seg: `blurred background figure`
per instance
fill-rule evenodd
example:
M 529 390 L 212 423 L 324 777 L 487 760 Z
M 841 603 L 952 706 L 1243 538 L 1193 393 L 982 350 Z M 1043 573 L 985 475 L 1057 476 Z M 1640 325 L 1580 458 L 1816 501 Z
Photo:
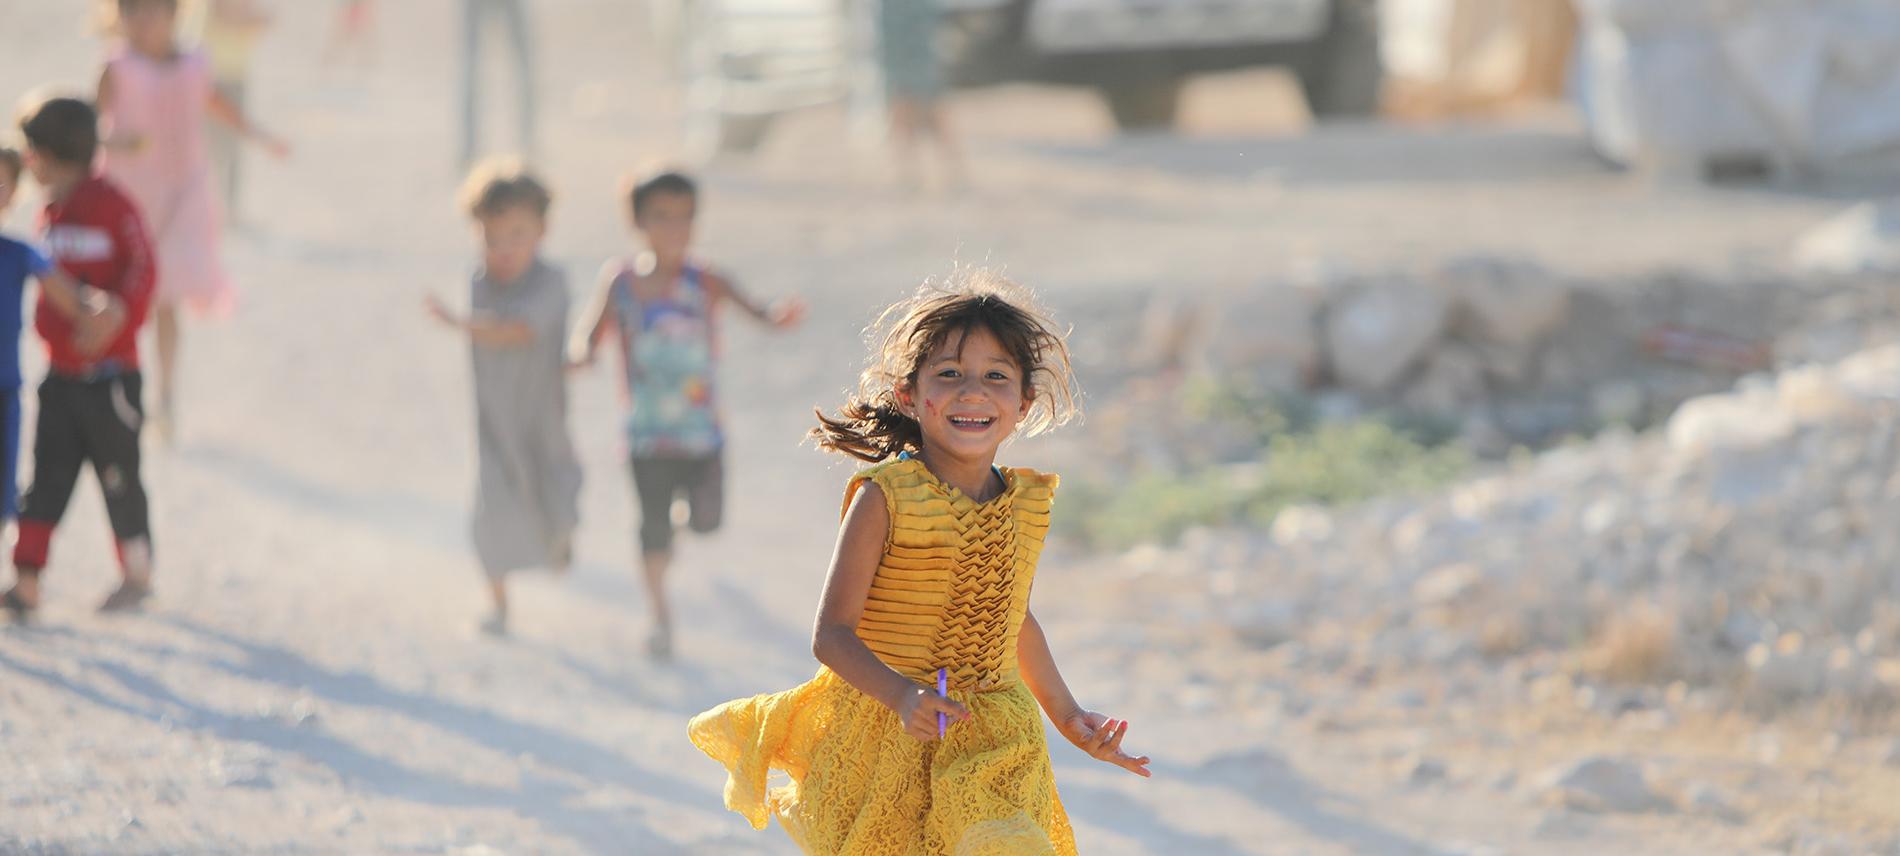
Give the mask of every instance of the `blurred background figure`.
M 199 0 L 188 7 L 188 27 L 210 62 L 217 92 L 241 112 L 245 109 L 248 77 L 256 44 L 270 26 L 271 14 L 260 0 Z M 242 142 L 233 128 L 215 121 L 210 127 L 209 150 L 214 170 L 221 187 L 227 226 L 241 221 Z
M 375 16 L 375 0 L 340 0 L 324 53 L 325 65 L 334 66 L 347 59 L 360 67 L 369 65 L 375 58 L 374 24 Z
M 178 0 L 117 0 L 117 32 L 122 36 L 100 76 L 97 103 L 104 131 L 105 171 L 130 194 L 142 212 L 158 256 L 159 271 L 155 314 L 160 391 L 155 423 L 168 442 L 175 428 L 175 396 L 181 333 L 177 311 L 181 304 L 208 313 L 227 313 L 235 304 L 235 289 L 220 260 L 220 214 L 206 142 L 206 119 L 215 117 L 239 135 L 266 146 L 280 158 L 288 153 L 287 144 L 257 126 L 215 87 L 212 66 L 203 54 L 183 49 L 177 38 Z
M 889 101 L 892 138 L 901 182 L 908 190 L 923 187 L 923 146 L 934 145 L 941 160 L 944 184 L 954 189 L 967 179 L 962 149 L 946 119 L 942 98 L 945 93 L 945 78 L 937 43 L 941 14 L 937 0 L 880 0 L 879 5 L 879 57 Z
M 479 153 L 483 99 L 482 61 L 485 54 L 483 38 L 485 26 L 493 20 L 501 25 L 514 60 L 518 99 L 517 120 L 519 150 L 533 160 L 537 110 L 533 39 L 528 10 L 524 0 L 464 0 L 464 34 L 462 80 L 462 134 L 460 161 L 465 165 L 473 162 Z

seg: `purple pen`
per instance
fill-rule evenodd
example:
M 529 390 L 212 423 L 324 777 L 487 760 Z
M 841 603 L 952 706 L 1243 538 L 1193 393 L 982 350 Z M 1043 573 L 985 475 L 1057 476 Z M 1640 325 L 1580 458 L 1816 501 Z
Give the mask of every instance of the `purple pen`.
M 947 698 L 947 670 L 940 667 L 937 677 L 937 689 L 939 696 Z M 936 715 L 940 740 L 945 736 L 947 721 L 945 713 L 940 712 Z

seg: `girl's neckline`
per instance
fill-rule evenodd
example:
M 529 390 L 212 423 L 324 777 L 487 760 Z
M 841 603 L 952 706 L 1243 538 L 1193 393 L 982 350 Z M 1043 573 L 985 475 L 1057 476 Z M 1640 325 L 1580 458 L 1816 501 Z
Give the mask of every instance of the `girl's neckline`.
M 1003 486 L 996 495 L 987 500 L 977 501 L 957 487 L 945 481 L 936 474 L 918 457 L 910 452 L 906 451 L 899 454 L 898 461 L 913 461 L 931 482 L 951 495 L 953 499 L 960 499 L 979 506 L 991 504 L 1011 494 L 1016 486 L 1016 480 L 1012 479 L 1006 471 L 994 464 L 989 468 Z

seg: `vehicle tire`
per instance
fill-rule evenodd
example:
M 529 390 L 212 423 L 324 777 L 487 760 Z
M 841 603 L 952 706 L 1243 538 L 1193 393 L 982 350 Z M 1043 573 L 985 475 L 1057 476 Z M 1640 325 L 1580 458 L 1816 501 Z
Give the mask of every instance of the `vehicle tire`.
M 1379 26 L 1377 4 L 1368 0 L 1336 0 L 1332 23 L 1326 35 L 1307 52 L 1307 56 L 1294 68 L 1314 118 L 1342 118 L 1371 116 L 1377 113 L 1384 76 L 1383 63 L 1380 54 Z
M 1098 88 L 1118 129 L 1125 132 L 1164 129 L 1172 126 L 1178 113 L 1180 97 L 1185 81 L 1177 76 L 1160 76 L 1140 79 L 1130 79 L 1098 84 Z

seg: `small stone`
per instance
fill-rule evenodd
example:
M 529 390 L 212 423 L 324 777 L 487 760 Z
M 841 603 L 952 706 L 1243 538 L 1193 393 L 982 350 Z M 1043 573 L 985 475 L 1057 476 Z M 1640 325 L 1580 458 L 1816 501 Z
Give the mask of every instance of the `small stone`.
M 1721 820 L 1728 823 L 1741 823 L 1746 816 L 1739 810 L 1718 790 L 1708 783 L 1695 783 L 1685 792 L 1682 802 L 1682 807 L 1684 811 Z
M 1454 605 L 1465 600 L 1480 588 L 1485 578 L 1484 572 L 1477 566 L 1468 562 L 1439 567 L 1422 578 L 1412 587 L 1412 594 L 1421 606 L 1433 607 Z
M 1448 776 L 1448 770 L 1443 763 L 1435 759 L 1424 757 L 1414 757 L 1402 765 L 1402 773 L 1405 781 L 1410 785 L 1416 787 L 1440 782 Z
M 1418 710 L 1427 706 L 1427 702 L 1423 694 L 1416 689 L 1407 688 L 1393 693 L 1388 697 L 1388 703 L 1394 708 L 1404 710 Z
M 1298 635 L 1300 622 L 1297 610 L 1292 605 L 1277 601 L 1243 602 L 1229 604 L 1225 611 L 1225 620 L 1238 638 L 1247 644 L 1261 648 L 1271 648 L 1293 639 Z
M 1373 393 L 1386 391 L 1423 357 L 1445 328 L 1451 303 L 1439 290 L 1422 283 L 1402 279 L 1365 284 L 1342 296 L 1325 316 L 1325 336 L 1329 361 L 1334 373 L 1349 389 Z
M 1647 402 L 1647 393 L 1639 384 L 1626 381 L 1617 381 L 1604 384 L 1593 391 L 1591 397 L 1593 414 L 1599 425 L 1640 426 Z
M 1560 809 L 1552 809 L 1543 813 L 1532 832 L 1533 837 L 1544 840 L 1581 837 L 1588 833 L 1590 825 L 1588 818 Z
M 1540 783 L 1544 798 L 1558 805 L 1580 811 L 1599 813 L 1629 813 L 1666 811 L 1673 807 L 1652 790 L 1641 767 L 1630 761 L 1601 756 L 1583 759 L 1568 766 L 1555 769 L 1546 774 Z
M 1569 312 L 1570 294 L 1564 283 L 1535 263 L 1519 259 L 1478 257 L 1458 260 L 1444 267 L 1436 275 L 1441 287 L 1456 295 L 1463 310 L 1461 332 L 1481 340 L 1522 346 L 1539 341 L 1561 324 Z
M 1879 750 L 1876 756 L 1880 763 L 1886 766 L 1900 768 L 1900 738 L 1892 738 L 1887 741 L 1883 748 Z
M 333 813 L 329 824 L 339 831 L 363 822 L 366 818 L 359 808 L 352 806 L 344 806 Z

